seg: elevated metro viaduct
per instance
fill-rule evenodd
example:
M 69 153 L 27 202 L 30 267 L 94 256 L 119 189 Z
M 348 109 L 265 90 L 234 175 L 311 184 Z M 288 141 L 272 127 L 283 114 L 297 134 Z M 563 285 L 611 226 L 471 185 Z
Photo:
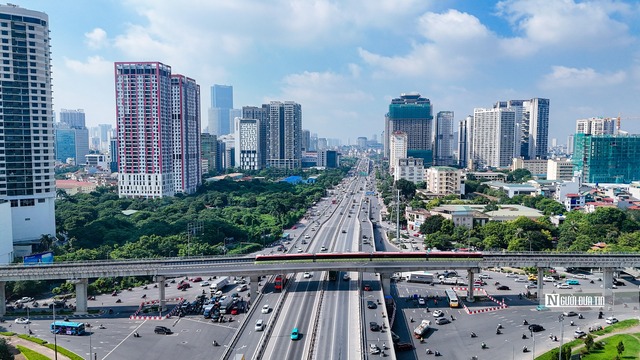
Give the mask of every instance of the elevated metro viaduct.
M 556 267 L 579 267 L 602 268 L 604 275 L 604 293 L 607 303 L 612 295 L 613 272 L 617 268 L 640 267 L 640 253 L 611 253 L 607 254 L 530 252 L 512 253 L 484 253 L 482 258 L 476 259 L 436 261 L 417 260 L 413 261 L 404 260 L 364 261 L 360 259 L 336 261 L 309 262 L 281 261 L 277 263 L 256 263 L 254 257 L 220 257 L 145 259 L 134 260 L 75 262 L 34 265 L 26 266 L 21 264 L 17 265 L 0 266 L 0 315 L 4 315 L 6 311 L 5 283 L 8 281 L 65 279 L 76 284 L 76 314 L 87 314 L 87 287 L 89 278 L 136 276 L 152 276 L 158 283 L 160 304 L 165 308 L 165 278 L 193 275 L 227 275 L 250 276 L 250 292 L 256 294 L 259 276 L 310 271 L 326 271 L 330 270 L 380 273 L 385 293 L 390 293 L 390 278 L 393 273 L 400 272 L 440 269 L 468 269 L 468 298 L 473 300 L 473 290 L 474 274 L 479 272 L 481 268 L 500 267 L 537 267 L 539 280 L 543 277 L 544 269 Z M 543 281 L 538 281 L 538 300 L 542 301 Z

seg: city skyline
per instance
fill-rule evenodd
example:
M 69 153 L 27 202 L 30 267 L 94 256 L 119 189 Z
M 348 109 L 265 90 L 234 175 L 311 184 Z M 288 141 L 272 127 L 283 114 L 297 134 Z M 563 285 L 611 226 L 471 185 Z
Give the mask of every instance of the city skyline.
M 227 84 L 234 86 L 235 107 L 269 102 L 278 99 L 289 99 L 305 106 L 305 127 L 323 137 L 355 143 L 358 136 L 382 133 L 387 105 L 391 99 L 404 92 L 418 92 L 432 101 L 434 113 L 453 110 L 458 121 L 473 113 L 474 108 L 487 108 L 501 99 L 548 98 L 553 104 L 549 121 L 549 138 L 565 139 L 574 129 L 576 119 L 598 116 L 611 117 L 622 114 L 622 129 L 638 133 L 640 120 L 623 118 L 640 116 L 640 105 L 636 101 L 640 76 L 637 48 L 639 25 L 632 22 L 640 13 L 640 5 L 633 2 L 501 1 L 489 6 L 485 3 L 450 1 L 437 2 L 407 1 L 399 4 L 380 1 L 368 2 L 306 1 L 263 4 L 255 1 L 223 2 L 188 2 L 178 7 L 171 2 L 135 0 L 94 3 L 91 8 L 75 0 L 59 4 L 41 0 L 24 0 L 19 6 L 47 13 L 51 19 L 55 101 L 54 108 L 85 108 L 89 127 L 102 123 L 115 124 L 112 76 L 115 61 L 160 61 L 181 69 L 202 84 L 204 100 L 210 98 L 210 85 Z M 202 115 L 207 113 L 208 101 L 202 101 Z

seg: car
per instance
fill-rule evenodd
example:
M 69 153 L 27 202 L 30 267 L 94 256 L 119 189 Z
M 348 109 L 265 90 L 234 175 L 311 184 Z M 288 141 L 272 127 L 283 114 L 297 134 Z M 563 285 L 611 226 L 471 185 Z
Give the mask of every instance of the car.
M 618 322 L 618 319 L 612 316 L 607 318 L 605 319 L 607 320 L 605 320 L 607 324 L 614 324 Z
M 31 321 L 27 318 L 21 317 L 17 318 L 15 320 L 16 325 L 17 324 L 29 324 L 30 322 Z
M 438 325 L 442 325 L 447 324 L 451 322 L 448 318 L 444 317 L 441 317 L 437 319 L 436 318 L 435 323 Z
M 516 277 L 515 282 L 521 282 L 525 283 L 523 282 L 528 282 L 528 280 L 524 278 L 517 278 Z
M 584 274 L 577 274 L 573 276 L 576 278 L 579 279 L 587 279 L 587 276 Z
M 255 331 L 263 331 L 264 329 L 264 323 L 262 319 L 258 319 L 255 324 L 255 328 L 254 326 Z
M 545 311 L 550 310 L 549 308 L 543 305 L 537 305 L 536 310 L 539 311 Z
M 271 310 L 269 305 L 267 304 L 263 305 L 263 306 L 261 310 L 261 313 L 266 314 L 268 314 L 270 311 Z
M 377 304 L 373 301 L 369 300 L 367 302 L 367 308 L 370 309 L 375 309 L 377 308 Z
M 300 337 L 300 335 L 297 327 L 293 328 L 290 336 L 291 340 L 298 340 Z
M 243 284 L 239 286 L 236 289 L 237 293 L 238 292 L 246 291 L 248 287 L 247 286 L 246 284 Z
M 537 287 L 537 285 L 533 284 L 526 284 L 525 287 L 527 289 L 533 289 Z
M 235 306 L 231 308 L 230 314 L 233 315 L 238 315 L 239 313 L 239 308 Z
M 558 284 L 557 288 L 558 287 L 560 289 L 569 289 L 573 288 L 569 285 L 565 283 L 561 284 Z
M 379 347 L 375 344 L 371 343 L 369 347 L 369 353 L 373 355 L 379 354 L 381 351 Z
M 218 297 L 222 296 L 223 293 L 222 290 L 217 290 L 219 291 L 216 291 L 214 295 Z
M 554 282 L 555 280 L 556 279 L 551 276 L 544 276 L 543 279 L 543 281 L 548 282 Z
M 498 286 L 497 289 L 498 290 L 510 290 L 510 288 L 509 287 L 505 285 L 500 285 L 502 286 Z
M 201 282 L 202 280 L 202 278 L 200 277 L 194 277 L 196 278 L 192 278 L 191 281 L 194 282 Z
M 613 279 L 613 285 L 618 286 L 626 286 L 626 284 L 622 281 L 618 279 Z
M 580 282 L 578 280 L 572 279 L 568 279 L 564 282 L 568 285 L 580 285 Z
M 309 234 L 305 234 L 304 238 L 307 239 L 311 238 L 310 237 L 310 235 Z
M 298 253 L 302 253 L 303 251 L 303 249 L 299 247 L 298 246 L 297 251 Z
M 324 246 L 322 246 L 320 250 L 323 251 L 327 251 L 327 248 Z
M 173 333 L 172 330 L 164 326 L 156 326 L 154 329 L 154 333 L 158 334 L 169 335 Z
M 371 331 L 380 331 L 380 325 L 376 322 L 369 322 L 369 327 Z
M 444 315 L 443 311 L 439 310 L 434 310 L 436 311 L 433 311 L 432 315 L 435 317 L 440 317 L 444 316 Z
M 510 273 L 505 276 L 508 278 L 518 278 L 519 276 L 519 275 L 514 273 Z
M 24 303 L 33 302 L 34 300 L 34 298 L 30 297 L 23 297 L 15 302 L 20 303 Z
M 395 351 L 399 352 L 406 351 L 410 351 L 414 349 L 414 347 L 411 343 L 405 342 L 397 342 L 399 343 L 394 343 L 394 347 Z
M 563 311 L 563 315 L 567 317 L 571 317 L 576 316 L 579 314 L 573 311 L 565 311 L 564 313 Z
M 575 332 L 574 330 L 574 338 L 577 339 L 581 338 L 587 335 L 586 334 L 584 331 L 580 330 L 576 330 Z
M 306 278 L 311 278 L 311 273 L 309 272 L 304 272 L 303 277 Z
M 426 305 L 426 302 L 424 298 L 420 297 L 418 300 L 418 304 L 421 305 Z
M 210 283 L 207 281 L 205 281 L 201 283 L 201 287 L 205 287 L 210 286 Z
M 365 291 L 371 291 L 372 289 L 370 285 L 371 284 L 364 284 L 363 289 Z
M 480 274 L 479 277 L 481 279 L 491 279 L 491 276 L 487 274 Z
M 343 229 L 341 232 L 341 233 L 345 234 L 343 233 L 347 233 L 347 231 Z
M 544 327 L 538 324 L 532 324 L 528 326 L 529 331 L 533 332 L 537 332 L 544 331 Z

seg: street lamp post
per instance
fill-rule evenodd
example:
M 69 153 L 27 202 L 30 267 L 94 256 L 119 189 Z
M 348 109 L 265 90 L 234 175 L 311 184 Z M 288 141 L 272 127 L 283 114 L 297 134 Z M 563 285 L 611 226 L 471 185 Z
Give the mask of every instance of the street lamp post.
M 560 342 L 559 355 L 558 359 L 561 360 L 562 360 L 562 351 L 563 341 L 564 323 L 564 316 L 565 315 L 561 314 L 558 316 L 558 320 L 561 324 L 561 337 Z
M 533 341 L 532 356 L 532 360 L 535 360 L 535 334 L 532 329 L 530 333 Z
M 54 335 L 54 352 L 55 360 L 58 360 L 57 345 L 57 335 L 58 327 L 56 326 L 56 322 L 55 317 L 56 319 L 56 312 L 55 314 L 56 308 L 56 303 L 54 300 L 52 304 L 53 311 Z

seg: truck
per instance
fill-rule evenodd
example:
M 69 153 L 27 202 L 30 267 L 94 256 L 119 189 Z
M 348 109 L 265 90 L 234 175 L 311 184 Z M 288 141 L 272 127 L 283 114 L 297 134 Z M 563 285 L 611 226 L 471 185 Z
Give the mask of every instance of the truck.
M 434 275 L 430 273 L 424 272 L 412 272 L 407 279 L 408 282 L 426 283 L 430 283 L 434 282 Z
M 229 297 L 227 298 L 226 298 L 221 302 L 220 303 L 220 313 L 223 314 L 229 314 L 231 313 L 231 309 L 234 305 L 235 304 L 233 298 Z
M 214 305 L 212 304 L 208 304 L 210 305 L 205 306 L 203 312 L 203 314 L 204 318 L 208 318 L 211 317 L 212 310 L 214 309 Z
M 274 281 L 276 291 L 282 291 L 286 283 L 286 276 L 282 274 L 277 274 Z
M 440 281 L 441 284 L 454 285 L 464 285 L 465 283 L 464 279 L 461 279 L 457 277 L 444 277 L 446 278 L 441 278 Z
M 418 339 L 424 337 L 429 329 L 429 327 L 431 323 L 429 320 L 422 320 L 422 321 L 414 330 L 414 336 Z
M 212 292 L 216 292 L 223 289 L 229 284 L 229 278 L 227 277 L 219 277 L 211 282 L 210 287 L 210 291 Z
M 338 272 L 339 271 L 331 270 L 330 269 L 328 276 L 330 281 L 335 281 L 337 280 Z

